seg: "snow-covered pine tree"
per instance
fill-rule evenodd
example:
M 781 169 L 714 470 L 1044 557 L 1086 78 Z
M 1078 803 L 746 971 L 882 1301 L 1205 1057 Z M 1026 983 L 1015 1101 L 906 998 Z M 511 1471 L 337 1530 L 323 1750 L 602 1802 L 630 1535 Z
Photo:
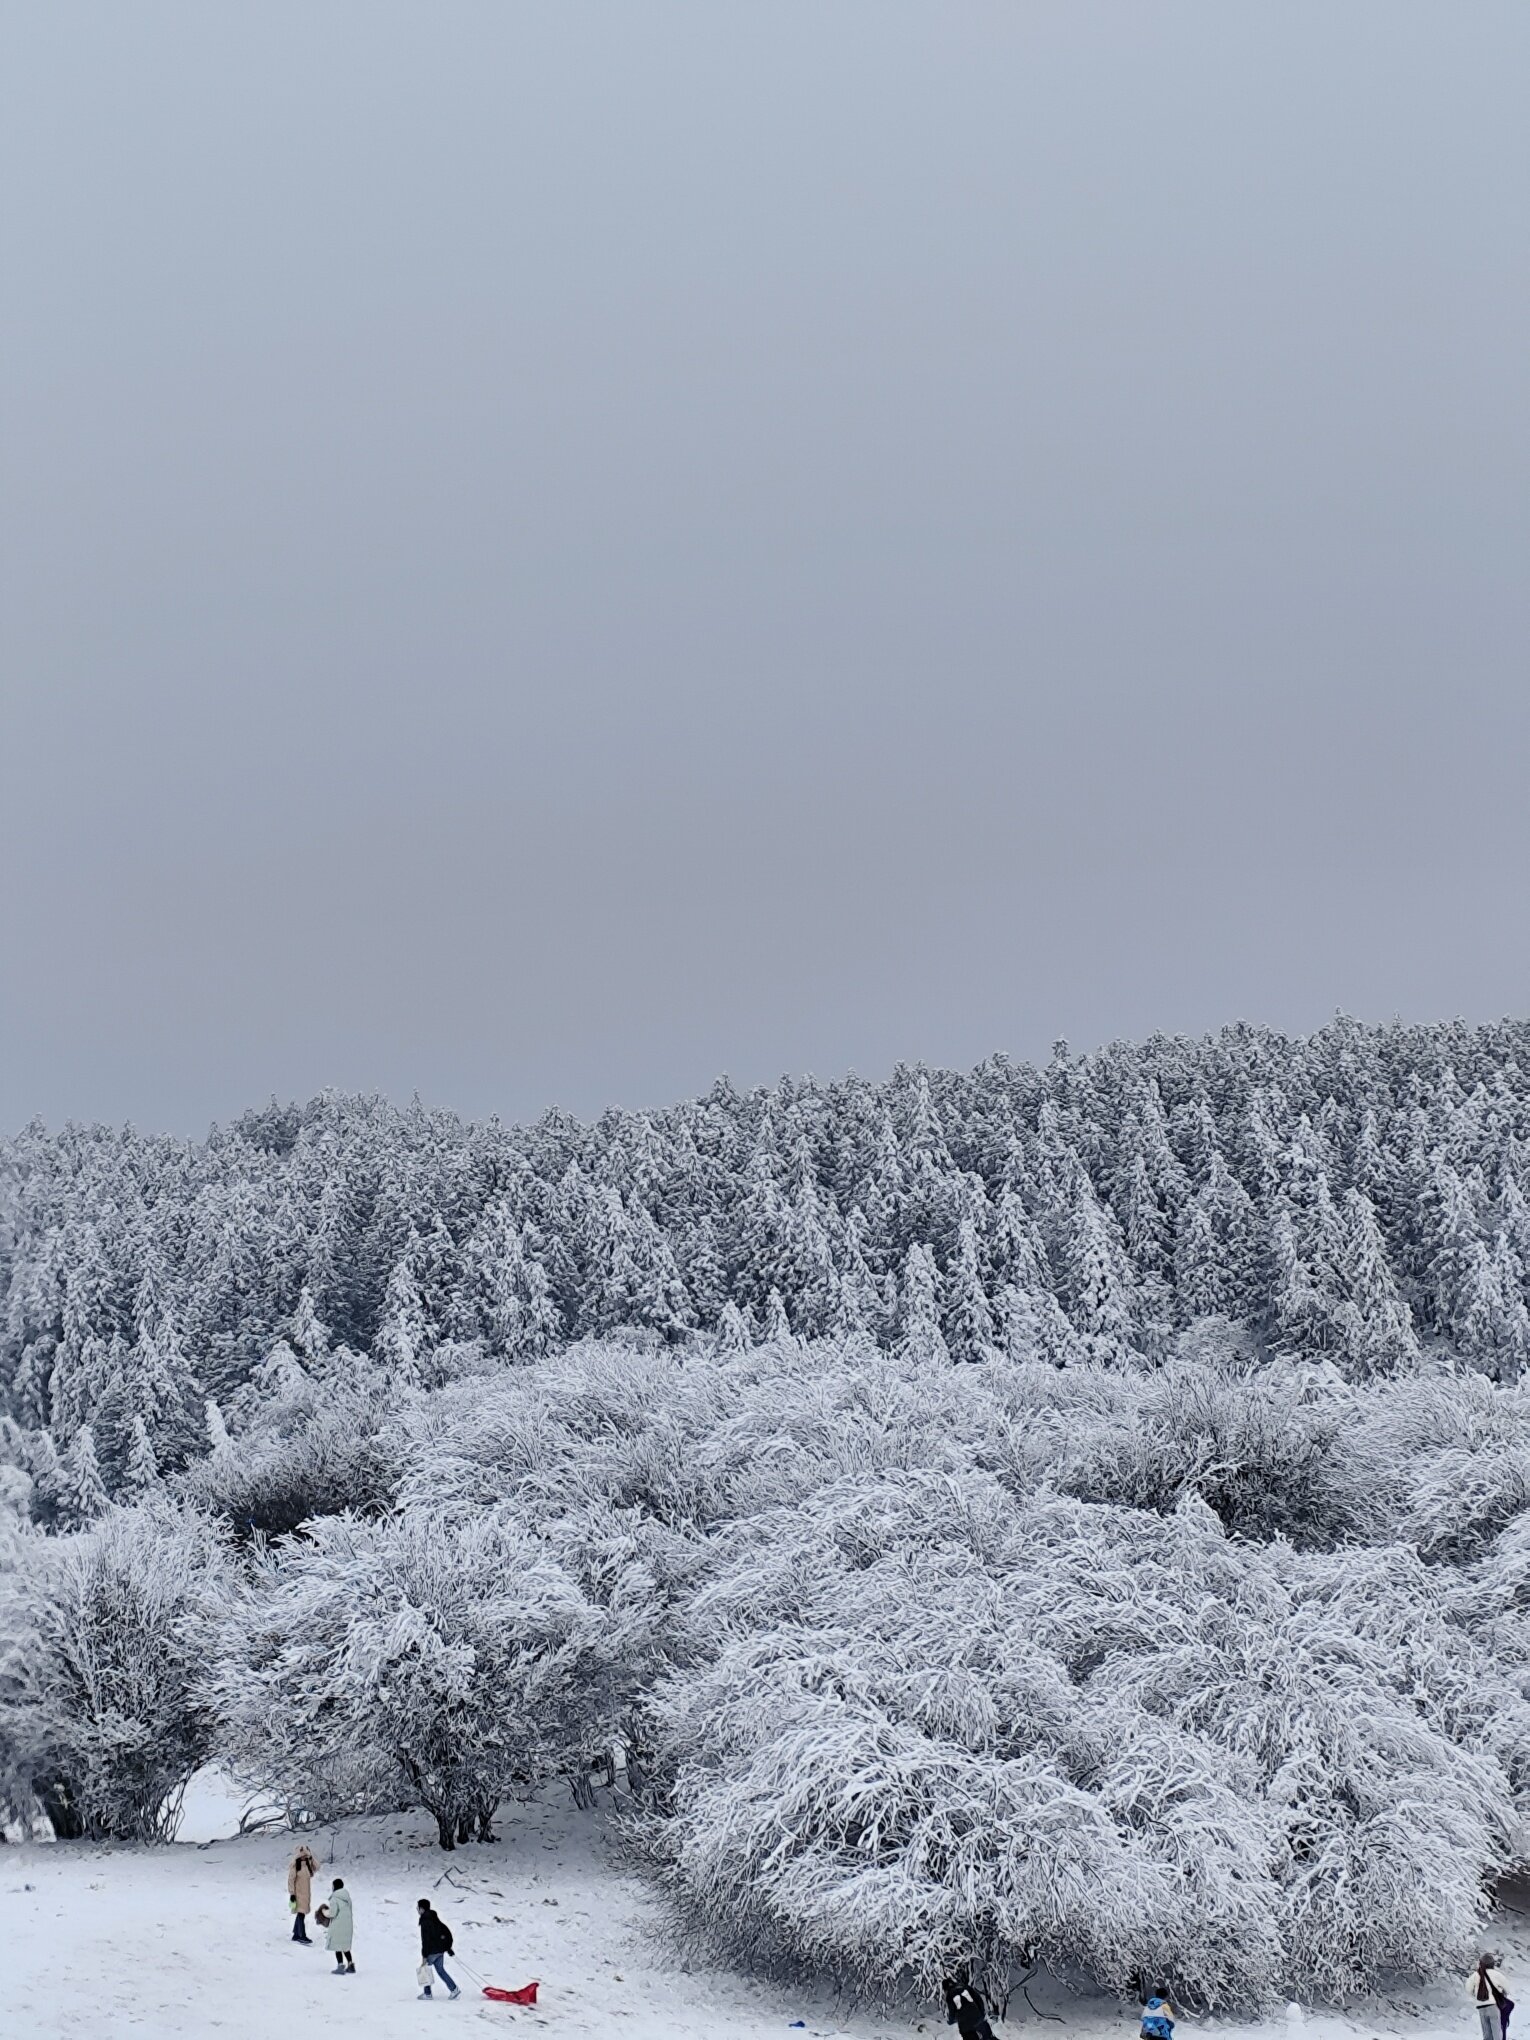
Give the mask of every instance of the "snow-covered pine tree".
M 401 1386 L 416 1387 L 422 1379 L 422 1364 L 434 1343 L 421 1292 L 412 1263 L 412 1254 L 419 1249 L 418 1237 L 412 1232 L 404 1253 L 395 1264 L 389 1276 L 383 1303 L 382 1319 L 372 1346 L 375 1357 Z
M 523 1312 L 521 1265 L 525 1254 L 520 1224 L 507 1201 L 500 1199 L 488 1206 L 468 1242 L 463 1256 L 465 1277 L 464 1292 L 454 1330 L 460 1338 L 481 1337 L 490 1352 L 506 1355 L 518 1346 Z
M 976 1361 L 987 1357 L 996 1345 L 994 1318 L 983 1287 L 976 1225 L 968 1218 L 959 1226 L 957 1254 L 944 1280 L 943 1329 L 950 1356 L 959 1361 Z
M 1171 1269 L 1171 1224 L 1150 1176 L 1144 1138 L 1139 1122 L 1133 1114 L 1128 1120 L 1116 1204 L 1116 1210 L 1126 1251 L 1138 1277 L 1157 1277 L 1167 1282 Z
M 839 1278 L 836 1272 L 833 1249 L 814 1182 L 802 1180 L 782 1213 L 781 1248 L 773 1269 L 795 1327 L 802 1336 L 819 1336 L 835 1323 L 839 1302 Z
M 631 1249 L 636 1276 L 636 1317 L 631 1321 L 651 1327 L 669 1340 L 681 1340 L 695 1325 L 695 1314 L 671 1246 L 663 1232 L 646 1210 L 640 1209 L 630 1216 Z
M 311 1391 L 312 1382 L 296 1352 L 285 1338 L 279 1338 L 257 1370 L 254 1380 L 262 1401 L 268 1403 L 298 1403 Z
M 1302 1359 L 1324 1354 L 1335 1339 L 1335 1330 L 1330 1303 L 1320 1292 L 1298 1244 L 1292 1214 L 1282 1198 L 1277 1198 L 1270 1215 L 1270 1256 L 1274 1274 L 1272 1328 L 1279 1351 Z
M 123 1483 L 124 1492 L 135 1498 L 160 1490 L 162 1486 L 157 1459 L 143 1415 L 135 1415 L 132 1420 L 131 1436 L 128 1448 Z
M 777 1347 L 794 1344 L 794 1337 L 784 1301 L 779 1290 L 772 1287 L 768 1293 L 762 1337 L 766 1344 Z
M 1048 1288 L 1029 1289 L 1017 1283 L 1008 1285 L 1001 1294 L 999 1320 L 1004 1352 L 1010 1360 L 1023 1365 L 1043 1364 L 1057 1368 L 1086 1362 L 1089 1357 L 1054 1293 Z
M 58 1461 L 51 1497 L 61 1522 L 68 1528 L 81 1529 L 94 1522 L 107 1509 L 108 1497 L 98 1464 L 93 1429 L 88 1423 L 82 1423 L 75 1431 Z
M 748 1350 L 753 1341 L 752 1328 L 739 1306 L 730 1299 L 723 1307 L 718 1319 L 714 1337 L 718 1354 L 726 1356 L 735 1356 Z
M 678 1259 L 683 1280 L 701 1326 L 715 1326 L 728 1297 L 728 1284 L 715 1221 L 710 1213 L 704 1213 L 685 1237 Z
M 527 1364 L 542 1358 L 562 1342 L 564 1335 L 563 1320 L 547 1273 L 540 1258 L 528 1254 L 523 1257 L 519 1271 L 523 1294 L 520 1318 L 512 1344 L 507 1350 L 509 1357 L 518 1364 Z
M 215 1459 L 232 1457 L 233 1445 L 220 1406 L 214 1398 L 208 1398 L 204 1404 L 205 1426 L 209 1451 Z
M 294 1350 L 309 1372 L 321 1367 L 331 1347 L 331 1330 L 319 1317 L 312 1289 L 306 1284 L 301 1288 L 288 1336 Z
M 1428 1324 L 1447 1337 L 1461 1336 L 1470 1306 L 1480 1229 L 1462 1178 L 1441 1151 L 1433 1154 L 1417 1214 L 1422 1305 Z
M 950 1355 L 941 1327 L 937 1297 L 938 1279 L 933 1257 L 928 1247 L 916 1241 L 909 1246 L 904 1262 L 898 1352 L 905 1359 L 925 1367 L 949 1363 Z
M 1134 1349 L 1134 1333 L 1127 1264 L 1113 1220 L 1101 1206 L 1081 1171 L 1075 1184 L 1067 1228 L 1061 1246 L 1069 1318 L 1085 1350 L 1101 1364 L 1126 1364 Z
M 1468 1270 L 1460 1283 L 1451 1329 L 1461 1353 L 1468 1361 L 1503 1381 L 1518 1380 L 1530 1355 L 1530 1321 L 1508 1239 L 1502 1232 L 1495 1235 L 1491 1248 L 1481 1237 L 1470 1242 Z
M 1337 1271 L 1343 1298 L 1339 1314 L 1343 1348 L 1349 1371 L 1358 1378 L 1409 1371 L 1419 1364 L 1420 1350 L 1408 1305 L 1402 1298 L 1386 1261 L 1385 1248 L 1372 1204 L 1360 1190 L 1349 1189 L 1342 1198 L 1342 1240 Z
M 1203 1317 L 1229 1314 L 1234 1298 L 1224 1250 L 1217 1240 L 1208 1195 L 1204 1190 L 1192 1197 L 1184 1208 L 1175 1248 L 1175 1291 L 1180 1324 L 1187 1325 Z

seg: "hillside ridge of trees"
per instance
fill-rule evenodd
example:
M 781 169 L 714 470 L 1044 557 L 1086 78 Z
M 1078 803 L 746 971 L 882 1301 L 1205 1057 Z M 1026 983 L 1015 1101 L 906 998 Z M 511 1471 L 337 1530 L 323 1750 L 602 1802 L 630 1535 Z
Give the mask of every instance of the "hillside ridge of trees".
M 683 1942 L 715 1959 L 896 1996 L 971 1958 L 999 1988 L 1034 1962 L 1125 1994 L 1148 1974 L 1204 2006 L 1353 1998 L 1389 1979 L 1461 1973 L 1503 1878 L 1530 1868 L 1530 1024 L 1368 1027 L 1342 1018 L 1305 1041 L 1247 1027 L 1023 1064 L 712 1091 L 667 1110 L 512 1128 L 334 1095 L 250 1114 L 198 1144 L 103 1129 L 25 1130 L 0 1151 L 0 1799 L 68 1836 L 163 1840 L 194 1768 L 213 1757 L 295 1823 L 418 1806 L 453 1850 L 487 1836 L 503 1803 L 554 1784 L 615 1807 Z
M 1330 1359 L 1354 1380 L 1407 1372 L 1436 1347 L 1500 1380 L 1517 1379 L 1530 1352 L 1530 1022 L 1369 1027 L 1341 1018 L 1306 1040 L 1239 1025 L 1201 1041 L 1162 1037 L 1034 1067 L 997 1056 L 967 1073 L 900 1067 L 887 1082 L 790 1080 L 742 1094 L 727 1083 L 660 1113 L 608 1112 L 587 1125 L 557 1111 L 521 1129 L 340 1095 L 247 1113 L 201 1143 L 99 1128 L 27 1129 L 0 1149 L 0 1395 L 13 1421 L 66 1449 L 89 1411 L 99 1467 L 115 1491 L 136 1448 L 175 1463 L 202 1439 L 204 1404 L 250 1394 L 282 1345 L 299 1354 L 321 1323 L 328 1338 L 426 1380 L 469 1364 L 474 1349 L 496 1364 L 532 1361 L 574 1339 L 637 1327 L 672 1341 L 705 1332 L 736 1348 L 762 1336 L 866 1335 L 879 1345 L 1117 1364 L 1160 1359 L 1175 1333 L 1205 1315 L 1237 1321 L 1262 1351 Z

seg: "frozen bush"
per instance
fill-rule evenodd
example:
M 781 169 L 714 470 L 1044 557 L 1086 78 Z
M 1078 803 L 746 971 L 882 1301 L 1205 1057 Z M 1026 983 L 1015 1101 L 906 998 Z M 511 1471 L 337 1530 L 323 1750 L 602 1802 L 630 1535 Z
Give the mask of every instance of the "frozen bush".
M 372 1801 L 385 1789 L 397 1805 L 420 1805 L 434 1816 L 443 1848 L 488 1831 L 494 1808 L 512 1789 L 574 1765 L 592 1739 L 605 1666 L 623 1647 L 622 1629 L 591 1604 L 539 1539 L 502 1513 L 451 1518 L 419 1510 L 380 1521 L 328 1517 L 259 1561 L 253 1580 L 225 1625 L 212 1689 L 222 1722 L 226 1761 L 246 1783 L 281 1794 L 296 1774 L 326 1789 L 349 1779 Z
M 715 1582 L 695 1597 L 686 1632 L 692 1666 L 666 1684 L 656 1705 L 670 1801 L 646 1832 L 686 1929 L 736 1959 L 824 1967 L 872 1988 L 893 1989 L 911 1972 L 926 1983 L 965 1950 L 1001 1967 L 1038 1959 L 1121 1992 L 1149 1969 L 1207 2003 L 1258 2003 L 1280 1989 L 1343 1999 L 1392 1971 L 1425 1976 L 1459 1958 L 1479 1927 L 1486 1883 L 1525 1855 L 1492 1723 L 1521 1706 L 1508 1683 L 1449 1618 L 1438 1579 L 1408 1553 L 1309 1557 L 1229 1539 L 1197 1497 L 1167 1517 L 1038 1495 L 1017 1498 L 989 1477 L 924 1472 L 843 1481 L 726 1532 Z
M 1356 1431 L 1379 1462 L 1378 1483 L 1387 1486 L 1394 1535 L 1416 1545 L 1425 1556 L 1458 1564 L 1482 1557 L 1499 1533 L 1530 1505 L 1530 1388 L 1522 1384 L 1500 1389 L 1477 1375 L 1438 1375 L 1430 1379 L 1399 1385 L 1356 1411 Z
M 238 1536 L 287 1534 L 311 1518 L 390 1506 L 399 1479 L 402 1439 L 397 1402 L 370 1384 L 343 1382 L 329 1388 L 310 1387 L 300 1399 L 263 1409 L 249 1428 L 238 1435 L 231 1450 L 197 1462 L 179 1481 L 180 1492 L 223 1519 Z
M 110 1511 L 89 1529 L 63 1537 L 22 1539 L 6 1581 L 0 1689 L 0 1730 L 7 1774 L 35 1792 L 60 1836 L 162 1841 L 174 1833 L 184 1786 L 210 1750 L 214 1723 L 196 1691 L 227 1566 L 216 1528 L 190 1513 L 162 1505 Z

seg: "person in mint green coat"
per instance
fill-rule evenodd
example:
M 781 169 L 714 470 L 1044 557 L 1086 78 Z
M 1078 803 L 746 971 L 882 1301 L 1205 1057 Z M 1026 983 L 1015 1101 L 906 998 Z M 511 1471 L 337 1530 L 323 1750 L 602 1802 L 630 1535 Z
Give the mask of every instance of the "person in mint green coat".
M 353 1909 L 351 1895 L 340 1878 L 335 1878 L 327 1905 L 329 1917 L 326 1929 L 326 1946 L 336 1957 L 335 1974 L 355 1974 L 353 1951 Z

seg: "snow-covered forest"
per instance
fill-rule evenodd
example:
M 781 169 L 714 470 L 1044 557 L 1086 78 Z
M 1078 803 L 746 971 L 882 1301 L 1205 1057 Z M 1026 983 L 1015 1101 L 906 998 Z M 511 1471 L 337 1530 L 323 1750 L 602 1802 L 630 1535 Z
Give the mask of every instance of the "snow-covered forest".
M 155 1839 L 170 1831 L 185 1780 L 211 1757 L 294 1819 L 409 1805 L 430 1811 L 444 1847 L 472 1847 L 503 1803 L 564 1777 L 579 1802 L 616 1813 L 688 1940 L 747 1967 L 828 1974 L 892 1992 L 970 1955 L 998 1978 L 1036 1962 L 1123 1993 L 1148 1976 L 1206 2004 L 1255 2005 L 1280 1992 L 1336 1999 L 1464 1962 L 1499 1879 L 1530 1862 L 1530 1023 L 1370 1028 L 1342 1019 L 1305 1041 L 1247 1027 L 1023 1064 L 711 1092 L 666 1111 L 509 1128 L 346 1097 L 253 1112 L 199 1144 L 97 1128 L 29 1129 L 0 1149 L 1 1767 L 16 1811 L 44 1810 L 59 1834 Z

